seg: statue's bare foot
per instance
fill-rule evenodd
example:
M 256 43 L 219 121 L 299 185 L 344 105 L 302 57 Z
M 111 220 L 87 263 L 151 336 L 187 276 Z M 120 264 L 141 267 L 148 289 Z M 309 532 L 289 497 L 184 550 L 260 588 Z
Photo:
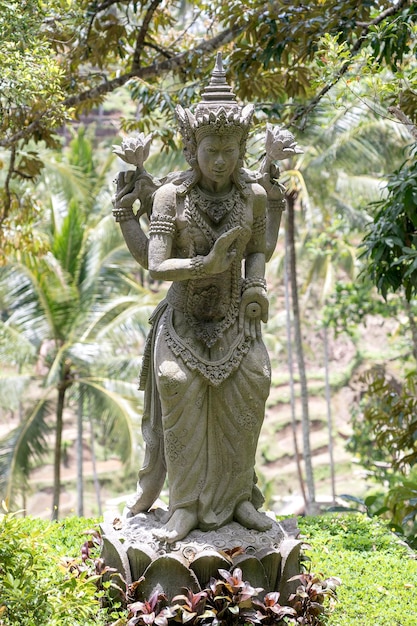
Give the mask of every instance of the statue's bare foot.
M 183 508 L 178 508 L 172 515 L 166 525 L 160 529 L 153 532 L 154 536 L 159 539 L 168 543 L 173 543 L 182 539 L 192 530 L 198 526 L 198 521 L 196 513 L 193 509 Z
M 130 498 L 126 503 L 126 506 L 129 510 L 128 517 L 132 517 L 140 513 L 148 511 L 152 505 L 154 501 L 151 497 L 145 497 L 143 490 L 138 490 L 136 494 Z
M 247 501 L 242 501 L 237 506 L 234 513 L 234 519 L 243 526 L 249 529 L 255 529 L 253 530 L 264 531 L 269 530 L 272 526 L 272 521 L 263 513 L 257 511 L 251 502 Z

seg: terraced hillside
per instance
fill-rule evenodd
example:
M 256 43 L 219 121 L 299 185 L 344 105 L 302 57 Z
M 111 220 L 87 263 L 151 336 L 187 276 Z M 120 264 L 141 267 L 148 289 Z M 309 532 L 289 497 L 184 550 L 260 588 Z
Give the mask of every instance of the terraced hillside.
M 363 473 L 344 447 L 350 432 L 349 423 L 351 410 L 357 395 L 359 374 L 372 363 L 385 362 L 391 359 L 394 367 L 398 356 L 398 344 L 389 337 L 395 330 L 395 324 L 373 318 L 359 333 L 355 344 L 345 336 L 331 342 L 329 363 L 336 481 L 336 494 L 361 495 L 365 488 Z M 298 477 L 294 448 L 288 367 L 282 346 L 276 355 L 269 345 L 273 370 L 272 386 L 258 448 L 257 467 L 260 484 L 266 496 L 266 505 L 279 513 L 297 513 L 303 511 L 303 501 Z M 328 443 L 327 405 L 325 399 L 325 374 L 320 336 L 311 333 L 306 339 L 306 361 L 309 391 L 309 406 L 313 465 L 318 499 L 324 503 L 331 501 L 331 488 Z M 122 467 L 119 460 L 98 441 L 96 445 L 97 471 L 100 479 L 101 499 L 104 509 L 109 501 L 122 502 L 135 487 L 137 469 L 141 461 L 140 457 L 136 467 L 127 472 Z M 62 484 L 61 515 L 74 514 L 76 510 L 76 424 L 75 415 L 67 411 L 63 436 L 65 451 Z M 29 491 L 24 505 L 28 513 L 45 517 L 50 515 L 53 472 L 52 456 L 32 472 Z M 85 516 L 99 513 L 94 486 L 91 444 L 87 430 L 84 446 Z M 18 418 L 4 412 L 0 417 L 0 435 L 15 425 Z M 301 407 L 297 377 L 295 375 L 295 415 L 299 423 L 301 418 Z M 302 451 L 301 424 L 297 424 L 298 447 Z M 54 441 L 51 434 L 51 449 Z

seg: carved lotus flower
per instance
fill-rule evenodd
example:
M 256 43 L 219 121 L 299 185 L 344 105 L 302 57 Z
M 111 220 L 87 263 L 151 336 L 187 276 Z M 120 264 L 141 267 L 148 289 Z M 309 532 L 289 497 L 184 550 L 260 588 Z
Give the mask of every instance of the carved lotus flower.
M 151 141 L 153 136 L 149 133 L 146 137 L 144 133 L 140 133 L 126 138 L 122 141 L 121 146 L 113 146 L 113 152 L 120 158 L 127 163 L 133 165 L 139 169 L 143 169 L 143 164 L 149 155 Z
M 273 125 L 267 124 L 265 149 L 267 158 L 273 161 L 278 161 L 303 152 L 303 150 L 298 146 L 292 133 L 289 131 Z
M 133 517 L 101 522 L 102 548 L 101 555 L 106 565 L 118 572 L 129 587 L 134 587 L 137 600 L 149 599 L 156 591 L 163 593 L 170 600 L 188 588 L 194 593 L 199 593 L 209 585 L 212 578 L 226 577 L 239 569 L 241 576 L 255 588 L 263 588 L 263 593 L 278 591 L 283 602 L 295 591 L 298 582 L 288 583 L 289 579 L 300 572 L 299 556 L 302 542 L 293 536 L 299 532 L 294 519 L 273 523 L 272 529 L 264 533 L 245 529 L 234 521 L 215 531 L 192 530 L 186 539 L 169 545 L 155 538 L 153 532 L 162 525 L 153 511 L 146 513 L 141 513 Z

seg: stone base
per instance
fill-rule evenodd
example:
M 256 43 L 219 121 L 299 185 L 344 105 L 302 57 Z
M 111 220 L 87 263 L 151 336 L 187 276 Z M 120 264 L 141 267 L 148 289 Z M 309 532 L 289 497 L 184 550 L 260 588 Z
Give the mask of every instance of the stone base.
M 140 580 L 140 584 L 135 584 L 135 598 L 142 600 L 147 599 L 156 590 L 165 594 L 169 600 L 187 588 L 196 592 L 205 588 L 212 577 L 219 578 L 218 569 L 234 570 L 238 566 L 242 571 L 242 577 L 255 587 L 261 587 L 264 591 L 260 595 L 273 591 L 280 591 L 280 604 L 285 604 L 298 585 L 297 581 L 287 582 L 291 577 L 300 573 L 300 550 L 302 542 L 298 538 L 299 532 L 295 518 L 286 519 L 281 522 L 272 521 L 272 529 L 263 532 L 246 529 L 236 522 L 232 522 L 215 531 L 192 530 L 183 540 L 171 544 L 155 539 L 153 532 L 162 527 L 161 509 L 127 518 L 110 519 L 107 514 L 101 526 L 103 541 L 102 556 L 107 566 L 116 569 L 128 587 Z

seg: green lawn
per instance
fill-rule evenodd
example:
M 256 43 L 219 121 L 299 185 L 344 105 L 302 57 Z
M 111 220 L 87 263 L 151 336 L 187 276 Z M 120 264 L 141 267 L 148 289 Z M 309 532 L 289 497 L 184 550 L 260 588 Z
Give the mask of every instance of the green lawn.
M 300 519 L 299 525 L 303 535 L 311 547 L 305 552 L 311 560 L 311 570 L 324 576 L 336 576 L 342 579 L 342 584 L 338 589 L 338 602 L 333 612 L 326 622 L 329 626 L 417 626 L 417 564 L 416 555 L 412 553 L 381 523 L 358 514 L 329 514 L 318 518 Z

